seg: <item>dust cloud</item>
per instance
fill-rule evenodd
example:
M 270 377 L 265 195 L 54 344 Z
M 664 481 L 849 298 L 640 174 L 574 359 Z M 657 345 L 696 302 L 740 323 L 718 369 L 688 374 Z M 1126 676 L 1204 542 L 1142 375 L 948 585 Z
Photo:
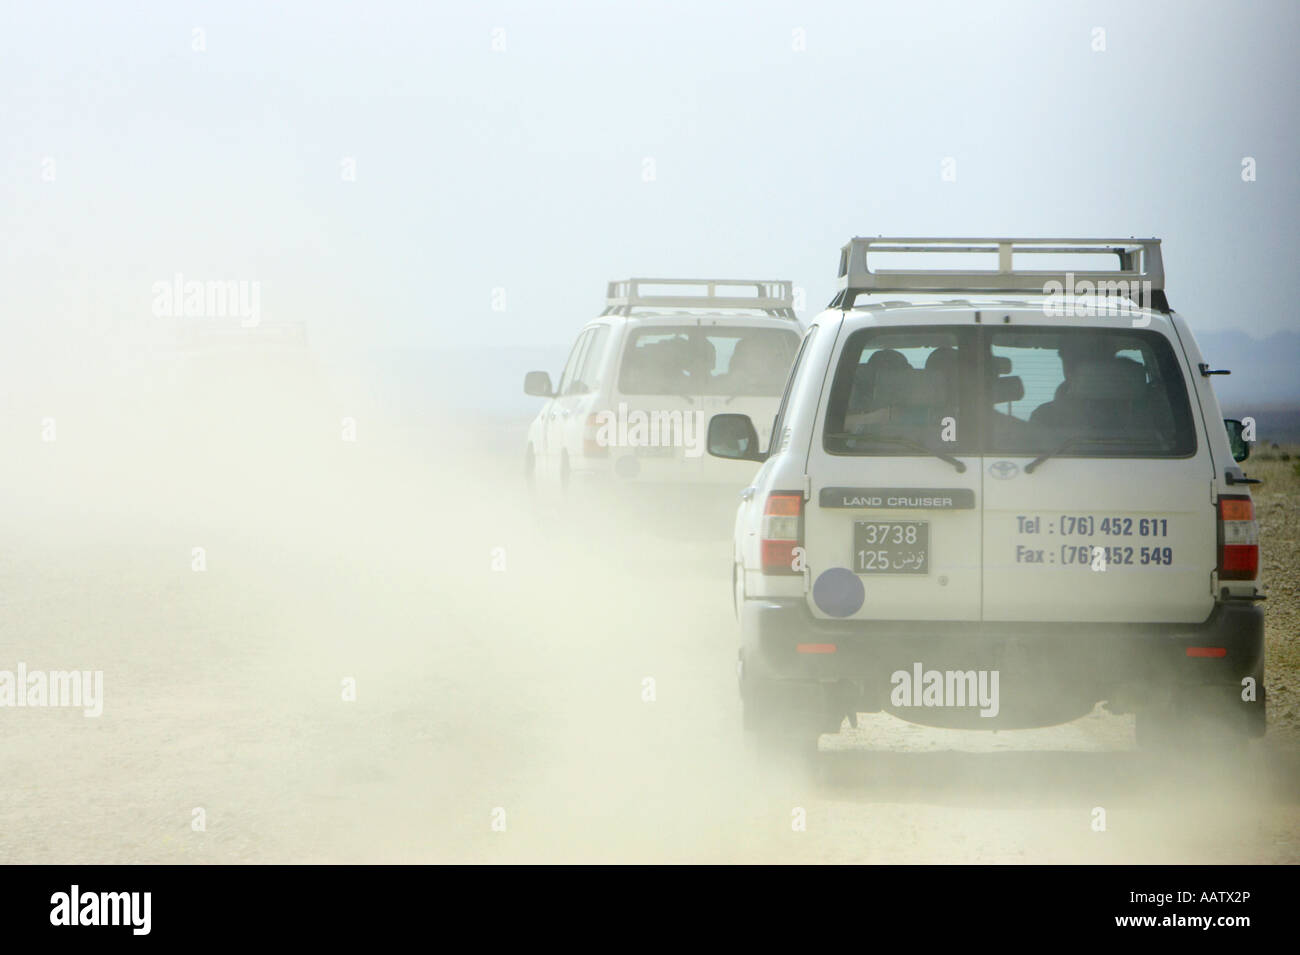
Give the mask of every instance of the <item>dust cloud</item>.
M 635 501 L 598 521 L 583 520 L 581 508 L 537 505 L 523 481 L 522 448 L 494 433 L 495 420 L 453 407 L 413 428 L 386 412 L 369 383 L 345 397 L 306 353 L 265 354 L 236 347 L 184 362 L 56 380 L 34 365 L 6 393 L 0 520 L 0 668 L 103 671 L 104 710 L 96 719 L 68 707 L 6 708 L 0 859 L 6 862 L 992 862 L 1296 862 L 1296 753 L 1256 742 L 1246 760 L 1223 767 L 1192 754 L 1170 766 L 1135 752 L 1131 720 L 1099 712 L 1065 727 L 997 733 L 926 729 L 876 715 L 823 740 L 813 763 L 761 766 L 743 744 L 735 672 L 737 636 L 730 595 L 730 515 L 720 515 L 717 535 L 664 534 Z

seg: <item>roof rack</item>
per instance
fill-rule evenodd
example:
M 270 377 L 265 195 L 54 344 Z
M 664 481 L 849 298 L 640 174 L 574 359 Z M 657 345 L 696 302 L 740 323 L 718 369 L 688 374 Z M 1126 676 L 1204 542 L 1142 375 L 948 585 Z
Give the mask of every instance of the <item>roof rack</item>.
M 793 282 L 786 280 L 676 279 L 648 278 L 631 278 L 608 282 L 605 315 L 630 315 L 633 308 L 687 308 L 717 310 L 743 309 L 760 310 L 776 317 L 796 319 L 793 304 Z M 647 293 L 646 288 L 656 286 L 701 287 L 702 295 Z M 729 290 L 752 289 L 754 294 L 724 294 Z
M 975 238 L 881 238 L 854 237 L 842 249 L 839 270 L 839 291 L 831 303 L 832 308 L 852 308 L 858 294 L 890 292 L 938 293 L 963 292 L 1034 292 L 1050 295 L 1047 285 L 1055 281 L 1068 294 L 1078 282 L 1091 282 L 1097 294 L 1126 294 L 1140 305 L 1170 311 L 1164 293 L 1164 277 L 1159 238 L 1108 239 L 1104 238 L 1049 239 Z M 956 270 L 871 268 L 868 255 L 884 253 L 968 253 L 996 255 L 997 268 Z M 1116 255 L 1117 267 L 1070 271 L 1013 267 L 1014 256 L 1027 254 Z

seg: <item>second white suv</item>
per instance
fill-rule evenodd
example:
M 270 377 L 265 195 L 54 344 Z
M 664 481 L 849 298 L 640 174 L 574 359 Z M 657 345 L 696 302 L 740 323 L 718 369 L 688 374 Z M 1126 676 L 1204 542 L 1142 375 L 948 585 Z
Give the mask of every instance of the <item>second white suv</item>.
M 736 515 L 733 582 L 741 627 L 740 682 L 746 728 L 760 735 L 808 740 L 840 728 L 842 717 L 883 710 L 915 723 L 993 729 L 1057 724 L 1084 715 L 1102 700 L 1112 712 L 1136 712 L 1139 744 L 1263 734 L 1265 721 L 1258 537 L 1238 421 L 1225 423 L 1191 329 L 1167 304 L 1159 240 L 878 239 L 853 239 L 842 251 L 838 298 L 812 322 L 786 385 L 770 451 L 744 415 L 720 414 L 709 423 L 710 453 L 762 464 Z M 886 268 L 881 263 L 952 253 L 989 260 L 983 269 Z M 1081 262 L 1077 272 L 1024 268 L 1021 262 Z M 1094 265 L 1103 255 L 1118 264 L 1110 269 Z
M 547 400 L 528 431 L 525 466 L 530 483 L 545 495 L 632 498 L 653 510 L 689 516 L 715 513 L 723 536 L 736 494 L 755 470 L 708 457 L 705 445 L 709 417 L 725 409 L 751 417 L 765 442 L 802 331 L 794 314 L 792 283 L 787 281 L 636 278 L 609 283 L 606 308 L 580 332 L 556 385 L 545 371 L 529 372 L 524 391 Z

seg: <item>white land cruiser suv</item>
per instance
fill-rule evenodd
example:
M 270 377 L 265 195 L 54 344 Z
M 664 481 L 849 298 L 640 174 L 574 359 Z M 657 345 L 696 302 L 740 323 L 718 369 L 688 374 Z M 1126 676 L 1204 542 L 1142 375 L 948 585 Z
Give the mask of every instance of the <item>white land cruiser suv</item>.
M 791 281 L 633 278 L 609 283 L 605 311 L 581 330 L 556 387 L 546 372 L 534 371 L 525 376 L 525 393 L 548 399 L 528 430 L 525 466 L 529 482 L 541 494 L 582 495 L 585 502 L 604 495 L 649 505 L 652 512 L 667 509 L 686 517 L 712 511 L 724 537 L 736 494 L 755 471 L 712 459 L 705 453 L 708 418 L 722 409 L 747 415 L 766 438 L 802 332 L 794 313 Z
M 842 250 L 839 295 L 810 325 L 784 390 L 770 450 L 744 414 L 718 414 L 709 423 L 710 454 L 762 464 L 736 515 L 733 582 L 741 630 L 739 670 L 745 727 L 759 737 L 809 741 L 840 728 L 842 717 L 884 710 L 909 721 L 939 726 L 1001 728 L 1053 725 L 1085 715 L 1101 700 L 1114 712 L 1136 714 L 1139 745 L 1263 735 L 1265 718 L 1258 540 L 1239 422 L 1223 420 L 1206 365 L 1186 321 L 1166 303 L 1159 240 L 876 239 L 854 239 Z M 899 268 L 896 263 L 939 260 L 986 261 L 971 269 Z

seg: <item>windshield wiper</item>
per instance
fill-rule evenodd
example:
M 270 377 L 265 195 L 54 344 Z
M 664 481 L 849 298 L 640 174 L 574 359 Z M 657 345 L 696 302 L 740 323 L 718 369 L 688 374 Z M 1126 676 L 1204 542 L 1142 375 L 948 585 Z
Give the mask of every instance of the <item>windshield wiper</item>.
M 1050 458 L 1058 455 L 1074 447 L 1082 445 L 1112 445 L 1125 442 L 1130 440 L 1130 436 L 1124 435 L 1105 437 L 1097 437 L 1077 435 L 1067 439 L 1053 449 L 1041 454 L 1023 468 L 1026 473 L 1032 473 L 1037 467 Z
M 848 432 L 826 434 L 826 437 L 837 440 L 862 440 L 886 443 L 892 444 L 920 451 L 953 465 L 959 473 L 965 473 L 966 465 L 958 459 L 946 453 L 932 448 L 920 442 L 907 438 L 883 435 L 869 432 L 862 433 Z

